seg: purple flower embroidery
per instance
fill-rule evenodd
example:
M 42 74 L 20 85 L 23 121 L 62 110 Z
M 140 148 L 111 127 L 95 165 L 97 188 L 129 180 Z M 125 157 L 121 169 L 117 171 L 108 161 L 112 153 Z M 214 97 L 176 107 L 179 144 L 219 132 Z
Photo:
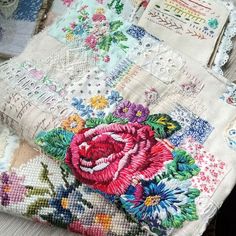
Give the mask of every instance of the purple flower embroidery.
M 24 178 L 22 177 L 18 177 L 15 172 L 10 173 L 4 172 L 0 174 L 0 193 L 1 205 L 6 206 L 23 201 L 25 195 L 27 190 L 26 191 L 26 187 L 22 184 L 24 180 Z
M 131 108 L 133 112 L 133 114 L 131 118 L 130 116 L 130 121 L 132 122 L 136 122 L 141 123 L 146 120 L 149 114 L 149 109 L 140 104 L 134 105 L 136 104 L 132 104 L 132 108 Z
M 131 108 L 132 103 L 126 100 L 122 101 L 117 107 L 115 113 L 114 111 L 114 115 L 120 118 L 127 119 L 131 116 L 133 112 L 132 111 L 130 108 Z
M 141 123 L 146 120 L 149 114 L 149 109 L 140 104 L 131 103 L 131 102 L 124 100 L 126 101 L 122 101 L 118 106 L 115 112 L 114 111 L 114 115 L 120 118 L 127 119 L 131 122 L 136 122 Z

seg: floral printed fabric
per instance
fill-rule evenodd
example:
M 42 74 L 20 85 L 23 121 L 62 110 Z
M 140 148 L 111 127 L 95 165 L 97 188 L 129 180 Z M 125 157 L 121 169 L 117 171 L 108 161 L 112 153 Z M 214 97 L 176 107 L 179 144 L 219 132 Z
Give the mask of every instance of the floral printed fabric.
M 193 177 L 192 180 L 193 186 L 206 194 L 210 197 L 212 196 L 221 180 L 225 175 L 228 170 L 228 168 L 225 163 L 225 162 L 218 160 L 212 154 L 208 153 L 202 145 L 194 140 L 195 139 L 191 137 L 184 140 L 183 144 L 180 147 L 186 150 L 193 156 L 195 160 L 197 165 L 199 166 L 201 170 L 198 176 Z
M 177 106 L 176 109 L 170 114 L 182 125 L 182 129 L 179 131 L 174 135 L 170 137 L 170 141 L 176 146 L 180 145 L 183 140 L 189 136 L 193 137 L 195 140 L 202 144 L 204 143 L 211 132 L 212 132 L 213 128 L 208 122 L 198 117 L 197 117 L 192 113 L 181 106 Z

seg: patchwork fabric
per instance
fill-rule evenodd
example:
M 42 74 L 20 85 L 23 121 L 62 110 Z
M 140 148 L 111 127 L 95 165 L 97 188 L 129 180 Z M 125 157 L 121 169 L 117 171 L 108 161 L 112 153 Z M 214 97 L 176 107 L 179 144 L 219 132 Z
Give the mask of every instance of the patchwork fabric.
M 133 6 L 133 11 L 128 12 L 125 1 L 93 1 L 63 2 L 71 5 L 72 9 L 53 26 L 35 38 L 22 56 L 0 66 L 0 86 L 3 90 L 0 99 L 0 120 L 48 156 L 44 156 L 21 140 L 18 146 L 0 175 L 0 190 L 1 209 L 85 235 L 182 235 L 201 235 L 209 221 L 235 184 L 235 162 L 233 158 L 235 151 L 227 146 L 222 132 L 229 124 L 236 109 L 222 102 L 219 98 L 227 86 L 225 79 L 214 76 L 191 59 L 176 52 L 138 26 L 124 19 L 124 15 L 147 7 L 147 2 L 140 5 L 140 1 L 126 1 Z M 225 113 L 224 119 L 216 116 L 217 113 Z
M 186 150 L 193 156 L 195 160 L 197 165 L 199 166 L 201 170 L 198 176 L 192 178 L 192 182 L 194 187 L 200 189 L 202 193 L 203 192 L 210 197 L 213 195 L 216 190 L 218 185 L 222 180 L 228 171 L 229 169 L 226 165 L 226 163 L 220 160 L 217 160 L 212 154 L 208 153 L 202 145 L 194 140 L 195 139 L 191 137 L 184 140 L 180 147 Z
M 171 116 L 183 125 L 181 130 L 177 132 L 177 133 L 170 137 L 170 140 L 174 145 L 179 146 L 182 142 L 183 140 L 189 136 L 193 137 L 195 140 L 202 144 L 204 143 L 210 134 L 213 130 L 213 127 L 206 121 L 198 117 L 189 111 L 185 108 L 179 105 L 175 109 L 172 113 L 171 111 Z

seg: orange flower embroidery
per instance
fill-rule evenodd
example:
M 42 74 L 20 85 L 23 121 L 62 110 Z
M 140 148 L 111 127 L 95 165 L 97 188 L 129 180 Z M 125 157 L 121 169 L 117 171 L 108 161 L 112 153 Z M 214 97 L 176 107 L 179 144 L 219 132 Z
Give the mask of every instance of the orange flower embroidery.
M 72 114 L 74 115 L 69 116 L 67 119 L 62 122 L 61 126 L 65 129 L 69 131 L 74 133 L 78 133 L 80 131 L 84 128 L 85 122 L 81 117 L 76 114 Z

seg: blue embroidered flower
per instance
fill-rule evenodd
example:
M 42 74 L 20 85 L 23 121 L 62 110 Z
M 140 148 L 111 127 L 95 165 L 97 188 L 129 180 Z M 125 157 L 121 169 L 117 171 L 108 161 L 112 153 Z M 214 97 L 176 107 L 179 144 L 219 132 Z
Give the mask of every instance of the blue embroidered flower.
M 74 98 L 76 97 L 72 98 L 72 104 L 71 105 L 73 106 L 79 111 L 83 110 L 85 107 L 84 103 L 83 105 L 83 100 L 82 99 Z
M 73 32 L 75 35 L 82 36 L 85 31 L 84 30 L 83 25 L 77 25 L 73 30 Z
M 76 190 L 73 186 L 69 186 L 68 188 L 65 188 L 61 185 L 57 190 L 56 195 L 55 197 L 49 200 L 49 205 L 53 208 L 54 208 L 53 214 L 49 214 L 41 217 L 48 220 L 54 225 L 60 222 L 60 225 L 66 225 L 70 224 L 73 220 L 73 215 L 77 215 L 83 213 L 85 209 L 82 205 L 78 203 L 82 198 L 82 194 L 77 191 Z
M 106 114 L 105 112 L 101 111 L 100 110 L 97 114 L 97 117 L 100 118 L 104 118 Z
M 210 19 L 208 22 L 209 27 L 213 29 L 217 29 L 219 24 L 218 20 L 215 18 L 214 19 Z
M 125 194 L 121 196 L 121 200 L 122 204 L 126 211 L 134 216 L 140 220 L 144 221 L 153 228 L 158 227 L 161 225 L 167 228 L 176 228 L 181 227 L 184 221 L 188 220 L 189 221 L 198 219 L 197 215 L 195 202 L 195 198 L 199 196 L 199 190 L 190 188 L 191 184 L 190 180 L 184 181 L 180 181 L 176 179 L 172 179 L 166 178 L 160 179 L 156 178 L 155 180 L 149 181 L 143 181 L 142 183 L 135 186 L 130 186 L 128 190 Z
M 140 27 L 133 25 L 127 30 L 128 35 L 129 33 L 130 35 L 138 40 L 140 40 L 144 37 L 146 33 L 145 30 Z
M 110 103 L 110 105 L 116 104 L 117 103 L 121 101 L 122 101 L 123 97 L 121 97 L 118 91 L 111 91 L 111 93 L 108 97 L 108 99 Z
M 197 141 L 202 144 L 206 141 L 208 137 L 213 130 L 213 127 L 206 121 L 200 118 L 195 118 L 197 119 L 192 120 L 191 124 L 189 128 L 186 133 L 187 136 L 191 136 L 192 137 Z
M 81 114 L 79 114 L 83 117 L 87 116 L 87 118 L 90 118 L 93 112 L 93 108 L 92 110 L 91 106 L 86 106 L 82 111 L 81 109 Z

